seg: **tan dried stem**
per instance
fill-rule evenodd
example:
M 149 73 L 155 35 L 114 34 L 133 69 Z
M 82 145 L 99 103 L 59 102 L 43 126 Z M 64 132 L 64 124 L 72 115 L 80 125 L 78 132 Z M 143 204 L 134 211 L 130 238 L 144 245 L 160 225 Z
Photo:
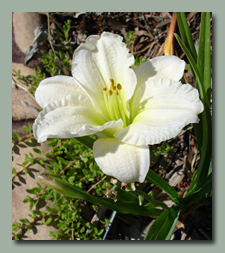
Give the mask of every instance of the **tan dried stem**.
M 174 11 L 173 14 L 170 25 L 168 33 L 168 37 L 166 39 L 164 47 L 164 55 L 174 55 L 174 35 L 176 27 L 177 17 L 176 19 L 176 14 Z

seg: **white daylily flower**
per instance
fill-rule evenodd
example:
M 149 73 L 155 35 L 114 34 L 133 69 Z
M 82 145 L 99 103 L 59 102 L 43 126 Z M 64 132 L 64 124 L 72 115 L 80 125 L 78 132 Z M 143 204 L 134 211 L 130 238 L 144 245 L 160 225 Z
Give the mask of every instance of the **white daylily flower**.
M 120 36 L 106 32 L 99 36 L 94 35 L 87 38 L 86 43 L 78 47 L 75 52 L 72 63 L 72 77 L 62 76 L 51 77 L 42 81 L 36 91 L 35 96 L 36 100 L 43 109 L 35 121 L 33 128 L 34 136 L 40 143 L 49 138 L 66 138 L 86 136 L 94 133 L 103 138 L 98 139 L 93 146 L 93 152 L 96 162 L 105 174 L 112 176 L 125 183 L 138 181 L 143 182 L 150 166 L 149 144 L 156 144 L 174 137 L 179 134 L 183 127 L 190 123 L 195 123 L 199 121 L 198 116 L 203 110 L 203 105 L 199 98 L 198 90 L 187 84 L 183 84 L 179 82 L 184 72 L 185 62 L 174 56 L 161 56 L 145 62 L 133 70 L 129 67 L 134 64 L 134 58 L 128 51 Z

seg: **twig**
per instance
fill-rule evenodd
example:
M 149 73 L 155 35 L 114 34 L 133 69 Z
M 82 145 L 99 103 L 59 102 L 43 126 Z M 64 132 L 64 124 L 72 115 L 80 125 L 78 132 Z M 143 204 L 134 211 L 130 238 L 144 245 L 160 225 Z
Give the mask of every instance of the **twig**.
M 34 218 L 35 219 L 28 224 L 30 225 L 25 224 L 19 229 L 22 230 L 22 233 L 19 239 L 27 232 L 27 228 L 25 227 L 29 226 L 31 229 L 37 222 L 38 221 L 40 220 L 44 217 L 42 216 L 38 216 Z M 44 216 L 45 219 L 51 216 L 52 215 L 58 215 L 56 214 L 48 214 Z M 15 240 L 15 236 L 12 236 L 12 240 Z
M 144 14 L 143 16 L 146 28 L 151 38 L 154 40 L 154 37 L 151 32 L 148 25 Z
M 101 182 L 104 181 L 107 176 L 104 176 L 102 179 L 95 184 L 91 186 L 89 190 L 86 192 L 89 192 L 94 188 Z
M 63 33 L 64 32 L 62 27 L 61 26 L 55 19 L 51 14 L 51 18 L 56 24 L 60 29 Z
M 49 12 L 47 12 L 47 19 L 48 29 L 49 43 L 54 54 L 56 56 L 54 48 L 51 41 L 50 25 L 50 21 Z
M 60 171 L 59 175 L 60 175 L 66 170 L 72 166 L 76 161 L 77 160 L 73 160 L 70 164 L 67 165 L 64 169 Z
M 19 83 L 15 81 L 13 77 L 12 79 L 15 85 L 27 92 L 31 97 L 35 100 L 34 96 L 27 90 L 29 89 L 27 89 L 21 85 L 19 84 L 17 84 Z
M 18 144 L 18 143 L 23 141 L 33 136 L 32 132 L 31 134 L 26 135 L 19 140 L 14 140 L 12 141 L 14 145 Z
M 157 42 L 154 41 L 152 42 L 143 49 L 139 51 L 135 52 L 133 52 L 133 55 L 136 55 L 142 53 L 148 49 L 149 48 L 153 46 L 151 45 L 153 45 Z

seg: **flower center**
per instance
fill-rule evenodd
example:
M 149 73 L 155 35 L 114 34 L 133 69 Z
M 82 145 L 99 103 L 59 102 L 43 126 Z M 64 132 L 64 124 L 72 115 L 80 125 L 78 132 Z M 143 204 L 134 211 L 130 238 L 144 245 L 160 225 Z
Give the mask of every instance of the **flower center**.
M 109 85 L 103 87 L 104 97 L 106 107 L 108 111 L 109 116 L 111 120 L 117 120 L 121 118 L 123 120 L 124 124 L 124 126 L 126 126 L 127 118 L 124 108 L 124 107 L 121 95 L 122 85 L 119 83 L 115 84 L 114 80 L 112 78 L 108 80 L 111 81 L 107 84 Z

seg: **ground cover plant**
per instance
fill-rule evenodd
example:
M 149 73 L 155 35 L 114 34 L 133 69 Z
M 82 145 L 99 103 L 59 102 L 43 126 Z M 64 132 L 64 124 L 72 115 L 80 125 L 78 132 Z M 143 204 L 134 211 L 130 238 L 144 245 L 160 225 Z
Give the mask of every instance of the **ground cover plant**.
M 53 240 L 129 240 L 133 239 L 150 240 L 169 240 L 212 239 L 211 222 L 212 171 L 211 72 L 211 13 L 42 13 L 46 18 L 46 26 L 39 29 L 40 34 L 45 34 L 42 41 L 48 45 L 48 51 L 42 51 L 43 66 L 36 69 L 36 75 L 30 78 L 24 77 L 18 72 L 13 74 L 15 80 L 28 87 L 28 91 L 33 95 L 42 80 L 51 77 L 60 75 L 71 76 L 71 68 L 74 50 L 84 43 L 89 35 L 109 32 L 121 35 L 126 46 L 135 57 L 135 62 L 130 68 L 134 69 L 151 58 L 163 55 L 175 55 L 186 62 L 185 72 L 181 80 L 183 84 L 188 83 L 197 89 L 204 108 L 199 113 L 200 122 L 193 124 L 187 124 L 177 136 L 153 145 L 149 146 L 151 154 L 151 164 L 146 176 L 141 182 L 129 182 L 124 183 L 104 173 L 97 164 L 92 150 L 95 142 L 99 137 L 93 134 L 89 136 L 59 139 L 55 138 L 48 140 L 49 149 L 46 153 L 34 146 L 33 151 L 39 155 L 35 159 L 31 153 L 26 155 L 20 170 L 12 170 L 13 185 L 16 179 L 21 179 L 31 173 L 30 167 L 35 163 L 39 163 L 45 170 L 41 175 L 36 188 L 27 189 L 28 197 L 23 201 L 30 204 L 30 215 L 13 223 L 13 239 L 19 240 L 24 238 L 27 232 L 40 220 L 44 226 L 54 222 L 58 230 L 49 234 Z M 24 126 L 25 137 L 21 137 L 17 131 L 13 137 L 14 148 L 22 142 L 36 142 L 31 124 Z M 27 53 L 27 61 L 31 60 L 40 44 L 35 44 Z M 51 200 L 51 206 L 45 204 L 45 211 L 39 211 L 38 204 L 43 200 Z

